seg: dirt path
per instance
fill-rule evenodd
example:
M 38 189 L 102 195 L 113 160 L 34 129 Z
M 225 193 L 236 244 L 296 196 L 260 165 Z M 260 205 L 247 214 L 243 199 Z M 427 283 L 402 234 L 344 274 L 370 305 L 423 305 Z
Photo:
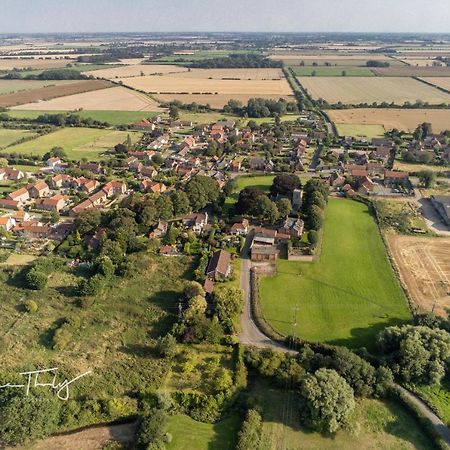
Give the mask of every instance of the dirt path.
M 135 433 L 136 423 L 131 423 L 107 426 L 94 427 L 81 431 L 63 435 L 46 438 L 34 444 L 23 447 L 8 447 L 7 450 L 95 450 L 99 450 L 107 441 L 114 440 L 123 443 L 129 443 L 133 442 Z

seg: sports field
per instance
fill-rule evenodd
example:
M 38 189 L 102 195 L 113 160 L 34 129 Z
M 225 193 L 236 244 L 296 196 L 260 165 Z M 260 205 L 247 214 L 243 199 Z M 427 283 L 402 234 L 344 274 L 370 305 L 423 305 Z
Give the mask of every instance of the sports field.
M 382 126 L 388 131 L 394 128 L 408 132 L 413 132 L 417 125 L 424 122 L 428 122 L 432 124 L 432 128 L 434 132 L 440 132 L 450 128 L 450 109 L 401 109 L 361 108 L 349 108 L 351 109 L 333 110 L 328 110 L 327 113 L 332 121 L 339 127 L 342 124 L 358 126 L 361 125 L 377 125 Z
M 8 152 L 21 154 L 42 156 L 52 148 L 56 146 L 62 147 L 67 154 L 68 158 L 72 160 L 80 160 L 83 158 L 90 160 L 99 160 L 102 153 L 112 148 L 117 144 L 123 142 L 127 139 L 127 135 L 130 134 L 132 140 L 137 140 L 142 133 L 100 129 L 82 128 L 65 128 L 40 137 L 34 140 L 17 145 L 8 148 Z
M 9 145 L 13 144 L 23 138 L 31 137 L 37 134 L 27 130 L 5 129 L 0 129 L 0 148 L 3 148 Z
M 298 80 L 314 99 L 323 99 L 330 103 L 336 103 L 340 101 L 345 104 L 359 103 L 388 102 L 393 102 L 397 104 L 401 104 L 408 102 L 414 103 L 419 100 L 433 104 L 439 104 L 443 102 L 450 103 L 450 94 L 448 94 L 414 79 L 405 77 L 344 77 L 302 77 Z
M 308 340 L 344 345 L 352 348 L 365 347 L 373 349 L 374 335 L 386 326 L 405 323 L 411 318 L 405 298 L 391 268 L 377 227 L 366 205 L 355 201 L 340 199 L 330 199 L 326 211 L 322 252 L 318 261 L 311 263 L 279 260 L 277 264 L 278 274 L 272 277 L 264 277 L 260 279 L 260 289 L 261 305 L 266 320 L 278 331 L 285 335 L 292 334 L 293 308 L 298 305 L 297 326 L 293 329 L 299 337 Z

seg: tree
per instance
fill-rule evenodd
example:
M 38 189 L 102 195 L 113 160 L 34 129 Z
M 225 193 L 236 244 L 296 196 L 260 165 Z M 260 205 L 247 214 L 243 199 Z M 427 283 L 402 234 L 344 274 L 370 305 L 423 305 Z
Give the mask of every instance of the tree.
M 25 310 L 30 313 L 34 313 L 37 312 L 38 308 L 38 306 L 36 302 L 32 300 L 26 300 L 24 304 Z
M 232 327 L 233 320 L 237 315 L 241 313 L 243 306 L 243 293 L 241 289 L 229 287 L 219 287 L 214 291 L 213 298 L 215 312 L 220 322 L 225 323 Z
M 260 197 L 256 210 L 256 217 L 260 219 L 261 221 L 270 223 L 271 224 L 275 223 L 279 217 L 279 212 L 275 203 L 268 198 L 269 197 L 265 196 Z
M 347 383 L 336 371 L 322 368 L 318 370 L 313 374 L 306 375 L 302 381 L 300 387 L 300 411 L 301 417 L 305 424 L 319 431 L 333 433 L 337 431 L 340 427 L 348 422 L 349 418 L 355 407 L 355 403 L 352 389 Z
M 58 211 L 55 210 L 51 212 L 50 217 L 50 221 L 54 224 L 58 223 L 60 219 L 60 215 Z
M 39 290 L 41 290 L 46 286 L 48 278 L 47 274 L 40 270 L 36 267 L 32 267 L 28 272 L 25 277 L 27 284 L 30 289 Z
M 301 182 L 298 176 L 293 174 L 280 174 L 282 175 L 277 175 L 274 179 L 272 184 L 270 188 L 270 193 L 274 196 L 280 195 L 292 198 L 293 192 L 295 189 L 299 189 L 301 186 Z
M 308 214 L 307 221 L 308 227 L 310 230 L 314 230 L 316 231 L 322 228 L 324 219 L 322 209 L 315 205 L 312 205 L 309 211 L 309 216 Z
M 326 205 L 326 201 L 323 196 L 323 194 L 319 191 L 314 191 L 309 197 L 309 203 L 311 206 L 314 205 L 318 206 L 319 208 L 323 210 L 324 209 Z
M 183 290 L 183 294 L 185 298 L 189 300 L 190 299 L 194 297 L 199 296 L 205 297 L 205 292 L 201 284 L 195 281 L 189 281 Z
M 152 163 L 157 166 L 161 166 L 164 162 L 164 160 L 163 156 L 159 153 L 155 153 L 152 157 Z
M 175 105 L 170 105 L 169 110 L 169 115 L 170 119 L 175 120 L 177 120 L 179 117 L 179 108 Z
M 282 218 L 288 216 L 292 210 L 292 204 L 290 200 L 286 198 L 282 198 L 276 202 L 277 210 L 278 208 L 279 216 Z
M 258 411 L 252 409 L 248 410 L 244 421 L 238 435 L 238 442 L 235 450 L 251 450 L 259 448 L 260 438 L 261 440 L 262 427 L 263 423 L 262 418 Z
M 218 199 L 220 192 L 219 186 L 215 180 L 206 176 L 194 176 L 186 185 L 185 191 L 189 199 L 190 204 L 193 210 L 197 211 L 214 202 Z
M 262 190 L 256 187 L 251 186 L 247 187 L 240 191 L 239 195 L 238 200 L 235 206 L 236 212 L 240 214 L 253 216 L 257 215 L 258 210 L 258 206 L 262 197 L 267 197 Z
M 318 232 L 312 229 L 308 233 L 308 241 L 310 245 L 314 248 L 317 245 L 319 238 Z
M 428 188 L 432 187 L 435 183 L 436 179 L 436 175 L 435 172 L 429 170 L 425 170 L 418 173 L 419 180 L 422 185 L 427 188 Z
M 137 432 L 137 442 L 147 448 L 152 448 L 151 445 L 163 444 L 166 435 L 167 421 L 167 416 L 165 412 L 160 409 L 153 408 L 141 420 Z
M 8 160 L 5 158 L 0 158 L 0 167 L 4 167 L 8 166 Z
M 122 143 L 119 143 L 115 145 L 114 149 L 116 153 L 118 153 L 122 154 L 127 152 L 128 150 L 127 146 L 126 145 Z
M 390 367 L 395 376 L 399 378 L 403 381 L 419 384 L 438 384 L 445 374 L 446 362 L 450 355 L 450 334 L 446 331 L 439 329 L 433 329 L 423 326 L 418 326 L 406 325 L 402 327 L 389 327 L 380 332 L 377 337 L 377 347 L 384 356 L 386 365 Z
M 204 297 L 200 295 L 197 295 L 189 300 L 188 307 L 183 314 L 183 320 L 189 323 L 194 322 L 196 319 L 203 318 L 205 315 L 207 307 L 207 303 Z
M 167 334 L 167 335 L 158 339 L 157 348 L 158 351 L 161 356 L 166 357 L 171 359 L 172 358 L 176 355 L 177 346 L 177 342 L 174 336 L 170 334 Z
M 175 191 L 171 193 L 170 198 L 172 202 L 174 216 L 177 217 L 189 213 L 191 209 L 189 198 L 187 194 L 183 191 Z

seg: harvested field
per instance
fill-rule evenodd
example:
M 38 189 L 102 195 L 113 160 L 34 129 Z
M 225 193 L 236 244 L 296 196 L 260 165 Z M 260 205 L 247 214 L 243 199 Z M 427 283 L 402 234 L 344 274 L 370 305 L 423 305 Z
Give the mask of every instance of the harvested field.
M 340 101 L 345 104 L 360 103 L 385 102 L 391 102 L 402 104 L 405 102 L 415 102 L 419 99 L 430 104 L 439 104 L 443 102 L 450 102 L 450 95 L 432 87 L 411 78 L 400 77 L 300 77 L 299 81 L 315 99 L 323 98 L 330 103 L 336 103 Z
M 290 96 L 273 94 L 274 95 L 258 94 L 253 94 L 249 95 L 245 94 L 199 94 L 195 95 L 187 94 L 165 94 L 163 95 L 158 95 L 157 98 L 159 101 L 166 102 L 178 100 L 184 103 L 188 103 L 195 102 L 199 104 L 209 104 L 213 109 L 222 108 L 230 99 L 239 100 L 243 105 L 247 103 L 249 99 L 257 97 L 260 98 L 277 100 L 282 97 L 288 101 L 294 101 L 294 97 Z
M 355 108 L 357 109 L 328 110 L 327 113 L 332 121 L 338 124 L 344 124 L 381 125 L 387 130 L 391 130 L 394 128 L 408 132 L 413 132 L 419 123 L 427 122 L 431 123 L 435 132 L 440 132 L 450 128 L 450 110 L 446 109 L 391 109 L 369 108 Z
M 401 277 L 417 307 L 420 312 L 429 312 L 433 310 L 437 314 L 446 316 L 445 308 L 450 308 L 450 238 L 433 238 L 409 236 L 389 235 L 388 241 L 393 255 L 400 272 Z
M 18 106 L 11 109 L 30 110 L 44 110 L 60 111 L 73 110 L 81 108 L 85 110 L 149 111 L 161 111 L 157 102 L 145 95 L 120 86 L 107 89 L 102 89 L 95 92 L 88 92 L 70 95 L 36 103 L 29 103 Z
M 224 80 L 279 80 L 284 79 L 284 75 L 281 69 L 271 68 L 258 68 L 228 69 L 195 69 L 195 68 L 188 71 L 185 71 L 181 74 L 170 75 L 173 76 L 187 78 L 205 79 Z
M 187 68 L 181 66 L 171 65 L 160 65 L 139 64 L 135 65 L 127 65 L 116 67 L 108 68 L 92 71 L 82 72 L 85 74 L 100 78 L 112 79 L 141 76 L 142 74 L 147 75 L 164 74 L 182 72 L 188 72 Z
M 69 59 L 10 59 L 0 59 L 0 70 L 11 70 L 15 68 L 19 69 L 28 68 L 39 69 L 43 69 L 61 67 L 66 67 L 67 65 L 76 61 Z
M 404 66 L 381 68 L 373 68 L 372 70 L 375 75 L 382 77 L 450 77 L 450 67 L 422 67 L 408 66 L 404 65 Z
M 439 87 L 447 90 L 450 91 L 450 67 L 449 68 L 449 74 L 445 77 L 428 77 L 422 79 L 427 82 L 433 84 Z
M 56 86 L 60 86 L 74 83 L 73 80 L 64 80 L 60 81 L 48 80 L 8 80 L 0 79 L 0 95 L 12 94 L 17 92 L 28 91 L 35 89 L 40 89 L 45 87 Z
M 4 95 L 0 96 L 0 107 L 8 107 L 30 103 L 34 102 L 38 102 L 64 96 L 94 91 L 111 87 L 112 85 L 110 82 L 102 80 L 86 80 L 60 85 L 56 85 L 28 91 Z

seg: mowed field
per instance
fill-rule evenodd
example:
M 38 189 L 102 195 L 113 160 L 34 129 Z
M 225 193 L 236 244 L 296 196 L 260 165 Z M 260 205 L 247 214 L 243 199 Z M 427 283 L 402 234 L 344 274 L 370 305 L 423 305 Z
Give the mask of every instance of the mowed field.
M 67 154 L 69 159 L 74 160 L 80 160 L 84 158 L 95 161 L 101 158 L 101 154 L 126 140 L 128 133 L 131 137 L 132 141 L 137 141 L 142 133 L 100 129 L 82 128 L 64 128 L 31 141 L 16 145 L 8 148 L 8 152 L 21 154 L 42 156 L 52 148 L 56 146 L 62 147 Z
M 357 138 L 363 137 L 369 139 L 376 137 L 383 137 L 385 133 L 385 129 L 382 125 L 360 124 L 347 124 L 337 123 L 336 126 L 339 136 L 351 136 Z
M 100 69 L 98 70 L 83 72 L 85 74 L 94 76 L 94 77 L 110 79 L 140 76 L 145 75 L 165 74 L 172 73 L 187 72 L 188 70 L 186 67 L 174 65 L 161 65 L 139 64 L 134 65 L 126 65 L 117 67 Z
M 433 104 L 439 104 L 443 102 L 450 103 L 450 95 L 432 87 L 411 78 L 401 77 L 344 77 L 298 77 L 299 81 L 308 91 L 314 99 L 323 99 L 330 103 L 336 103 L 340 101 L 347 104 L 357 103 L 390 102 L 401 104 L 405 102 L 415 102 L 419 100 Z
M 140 111 L 161 111 L 159 104 L 147 95 L 119 86 L 106 89 L 97 90 L 94 92 L 86 92 L 55 98 L 37 103 L 27 103 L 11 108 L 20 110 L 65 111 L 75 110 L 81 108 L 85 110 Z M 97 82 L 103 82 L 98 79 Z
M 277 99 L 282 97 L 287 98 L 293 94 L 288 82 L 283 78 L 278 78 L 280 73 L 258 68 L 255 72 L 250 69 L 234 69 L 229 71 L 222 69 L 200 69 L 195 71 L 157 76 L 130 77 L 121 79 L 124 85 L 150 93 L 158 95 L 158 99 L 162 101 L 169 101 L 179 99 L 184 102 L 196 102 L 202 104 L 209 104 L 214 107 L 223 107 L 231 99 L 237 99 L 244 102 L 253 97 L 270 98 Z M 264 79 L 269 76 L 277 79 Z
M 0 148 L 3 148 L 9 145 L 13 144 L 23 138 L 31 137 L 36 135 L 36 133 L 27 130 L 5 129 L 0 129 Z
M 281 260 L 277 262 L 278 275 L 260 278 L 260 289 L 261 305 L 264 316 L 274 329 L 285 335 L 292 334 L 293 308 L 298 305 L 297 325 L 294 330 L 300 338 L 312 341 L 343 345 L 353 348 L 366 347 L 373 350 L 375 334 L 386 326 L 405 323 L 410 319 L 410 313 L 403 293 L 387 258 L 385 248 L 375 222 L 366 205 L 355 201 L 340 199 L 330 199 L 326 211 L 322 251 L 319 260 L 311 263 Z
M 10 94 L 0 95 L 0 107 L 10 107 L 35 102 L 39 102 L 59 97 L 81 93 L 94 91 L 111 87 L 113 85 L 109 81 L 99 80 L 85 80 L 57 85 L 54 83 L 48 82 L 49 86 Z
M 353 125 L 377 125 L 382 126 L 388 131 L 394 128 L 408 132 L 413 132 L 419 123 L 427 122 L 431 123 L 434 132 L 439 132 L 444 131 L 450 128 L 450 110 L 446 109 L 399 109 L 359 108 L 335 110 L 328 110 L 327 113 L 332 121 L 339 127 L 340 124 Z
M 390 235 L 388 239 L 389 244 L 402 278 L 407 287 L 410 294 L 420 312 L 430 312 L 434 309 L 435 314 L 447 315 L 445 309 L 450 307 L 450 238 L 421 237 Z

